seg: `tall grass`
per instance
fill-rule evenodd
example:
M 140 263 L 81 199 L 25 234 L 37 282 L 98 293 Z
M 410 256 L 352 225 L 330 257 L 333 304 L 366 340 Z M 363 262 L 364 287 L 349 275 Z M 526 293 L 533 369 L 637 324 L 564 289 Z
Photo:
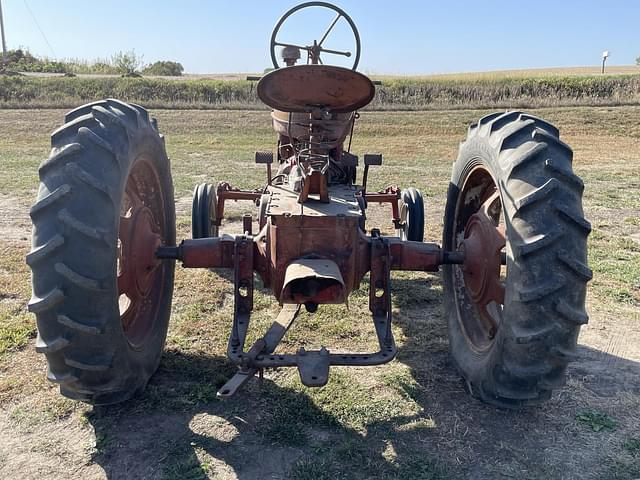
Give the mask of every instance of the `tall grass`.
M 640 104 L 640 75 L 614 75 L 610 76 L 581 76 L 521 78 L 463 79 L 386 79 L 377 89 L 376 97 L 368 108 L 378 110 L 404 110 L 508 107 L 515 108 L 555 106 Z M 128 78 L 2 77 L 0 81 L 0 108 L 71 108 L 83 103 L 109 97 L 113 97 L 154 108 L 245 109 L 265 108 L 256 95 L 256 83 L 240 80 L 186 80 L 182 81 L 142 78 Z
M 578 76 L 527 78 L 491 78 L 470 80 L 466 79 L 421 79 L 404 79 L 384 81 L 370 107 L 383 109 L 397 106 L 409 109 L 431 108 L 510 107 L 528 107 L 617 104 L 633 104 L 640 103 L 640 75 L 621 75 L 617 76 Z

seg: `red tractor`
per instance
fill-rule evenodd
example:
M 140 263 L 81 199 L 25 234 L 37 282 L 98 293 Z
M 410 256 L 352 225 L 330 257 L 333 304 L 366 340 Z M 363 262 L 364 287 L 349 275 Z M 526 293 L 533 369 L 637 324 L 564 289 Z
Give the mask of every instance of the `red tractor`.
M 52 134 L 52 154 L 41 164 L 38 198 L 30 213 L 33 220 L 33 249 L 26 258 L 33 271 L 33 296 L 28 306 L 38 319 L 37 351 L 46 354 L 49 380 L 59 383 L 62 395 L 95 404 L 119 403 L 142 390 L 160 363 L 170 315 L 175 261 L 189 268 L 231 269 L 234 277 L 234 311 L 227 355 L 239 370 L 217 394 L 227 398 L 264 368 L 297 367 L 303 384 L 312 387 L 327 384 L 330 365 L 354 366 L 377 365 L 391 361 L 397 352 L 392 333 L 390 284 L 392 270 L 437 271 L 442 267 L 451 354 L 472 394 L 494 405 L 513 407 L 544 401 L 564 379 L 567 363 L 574 358 L 579 327 L 586 322 L 585 287 L 592 274 L 587 265 L 586 243 L 590 228 L 582 209 L 583 181 L 572 172 L 572 153 L 552 124 L 530 115 L 514 111 L 487 115 L 471 126 L 454 165 L 447 196 L 442 246 L 423 242 L 424 208 L 420 191 L 392 186 L 380 192 L 367 191 L 368 169 L 382 164 L 381 154 L 363 154 L 363 170 L 350 147 L 354 124 L 375 93 L 375 83 L 357 71 L 361 43 L 354 23 L 343 10 L 325 2 L 309 2 L 293 8 L 280 19 L 271 37 L 271 55 L 275 69 L 258 80 L 257 95 L 269 107 L 278 142 L 274 152 L 256 152 L 255 161 L 266 166 L 266 183 L 257 190 L 242 191 L 226 183 L 197 185 L 192 202 L 192 237 L 176 245 L 173 187 L 163 137 L 145 108 L 111 99 L 85 105 L 67 113 L 64 125 Z M 380 349 L 371 353 L 334 352 L 325 348 L 282 354 L 273 353 L 302 306 L 311 313 L 325 304 L 343 303 L 368 275 L 370 311 Z M 331 8 L 335 16 L 323 37 L 306 46 L 280 42 L 277 34 L 289 17 L 305 8 Z M 282 304 L 282 311 L 262 338 L 247 348 L 244 343 L 252 312 L 255 274 Z M 254 201 L 257 213 L 243 217 L 243 235 L 218 235 L 227 200 Z M 366 210 L 369 203 L 389 203 L 397 236 L 383 236 L 378 229 L 366 230 Z M 325 49 L 324 42 L 338 22 L 346 22 L 354 37 L 355 52 Z M 353 59 L 351 68 L 326 65 L 323 60 L 332 54 Z M 253 218 L 257 217 L 259 228 L 253 232 Z M 296 65 L 304 53 L 307 63 Z

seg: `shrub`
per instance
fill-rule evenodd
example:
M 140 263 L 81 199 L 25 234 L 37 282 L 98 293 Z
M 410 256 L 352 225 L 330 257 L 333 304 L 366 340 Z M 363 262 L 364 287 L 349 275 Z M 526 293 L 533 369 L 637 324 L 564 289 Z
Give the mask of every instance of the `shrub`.
M 171 61 L 157 61 L 145 67 L 141 72 L 147 75 L 164 76 L 181 76 L 184 70 L 182 63 Z
M 120 51 L 111 57 L 111 62 L 118 72 L 122 74 L 126 74 L 129 76 L 137 71 L 142 65 L 143 57 L 136 54 L 134 49 L 129 51 L 125 52 Z
M 7 51 L 7 68 L 10 70 L 29 72 L 54 73 L 66 73 L 68 69 L 67 65 L 63 62 L 55 61 L 45 58 L 39 58 L 32 55 L 28 50 L 17 49 Z

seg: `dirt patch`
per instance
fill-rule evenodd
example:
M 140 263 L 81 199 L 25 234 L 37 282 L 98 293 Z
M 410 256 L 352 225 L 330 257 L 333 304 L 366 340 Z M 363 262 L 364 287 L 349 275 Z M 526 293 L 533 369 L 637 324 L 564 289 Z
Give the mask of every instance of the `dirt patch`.
M 30 203 L 24 198 L 0 193 L 0 211 L 3 213 L 0 216 L 0 231 L 2 235 L 2 239 L 8 242 L 14 242 L 22 244 L 29 244 L 31 240 L 31 222 L 29 214 Z

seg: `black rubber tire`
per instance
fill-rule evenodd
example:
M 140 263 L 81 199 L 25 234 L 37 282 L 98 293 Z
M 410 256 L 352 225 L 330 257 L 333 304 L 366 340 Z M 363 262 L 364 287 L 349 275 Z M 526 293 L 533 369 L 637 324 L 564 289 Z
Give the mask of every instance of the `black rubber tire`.
M 481 352 L 475 349 L 465 334 L 459 316 L 457 295 L 467 295 L 463 288 L 456 293 L 454 271 L 463 267 L 456 265 L 444 266 L 445 311 L 448 321 L 450 348 L 454 361 L 464 378 L 471 393 L 485 402 L 502 407 L 515 408 L 544 401 L 550 397 L 552 389 L 564 384 L 567 364 L 574 359 L 580 326 L 588 321 L 585 305 L 586 285 L 593 275 L 587 264 L 587 237 L 592 227 L 583 215 L 582 203 L 583 181 L 572 172 L 572 149 L 559 140 L 559 132 L 554 126 L 538 118 L 518 112 L 489 114 L 469 128 L 468 137 L 461 145 L 459 155 L 454 165 L 445 211 L 443 247 L 445 251 L 456 250 L 455 219 L 460 192 L 472 168 L 480 165 L 489 171 L 500 192 L 506 231 L 507 271 L 502 319 L 496 335 L 488 349 Z
M 132 167 L 139 158 L 151 158 L 162 189 L 161 200 L 164 210 L 164 245 L 175 245 L 175 209 L 169 161 L 155 122 L 143 108 L 110 99 L 85 105 L 68 113 L 63 126 L 51 134 L 52 152 L 39 168 L 40 183 L 37 200 L 30 212 L 33 223 L 33 248 L 26 260 L 32 270 L 33 295 L 28 306 L 36 316 L 38 331 L 36 350 L 45 354 L 48 364 L 48 379 L 59 384 L 62 395 L 93 404 L 110 404 L 124 401 L 143 389 L 159 364 L 166 336 L 171 306 L 175 261 L 167 261 L 161 268 L 160 301 L 148 334 L 140 345 L 134 346 L 127 340 L 120 318 L 117 278 L 117 249 L 120 215 L 127 179 Z
M 424 201 L 421 193 L 417 188 L 410 187 L 410 188 L 402 190 L 399 205 L 401 220 L 405 221 L 405 227 L 398 231 L 398 236 L 403 240 L 423 242 L 424 238 Z
M 216 212 L 216 188 L 212 185 L 207 183 L 203 183 L 196 186 L 194 190 L 192 204 L 192 239 L 218 237 L 219 227 L 215 224 Z
M 271 193 L 263 193 L 260 198 L 258 218 L 259 226 L 259 232 L 263 229 L 267 223 L 268 219 L 267 216 L 267 212 L 269 204 L 271 197 Z

